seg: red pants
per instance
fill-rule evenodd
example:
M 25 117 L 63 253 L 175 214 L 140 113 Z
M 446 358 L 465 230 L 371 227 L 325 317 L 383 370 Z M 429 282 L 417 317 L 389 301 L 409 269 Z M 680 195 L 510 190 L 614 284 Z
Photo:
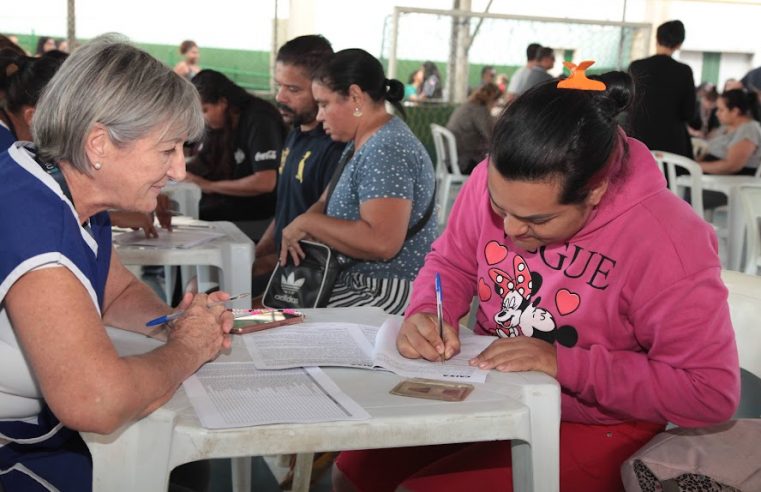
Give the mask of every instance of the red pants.
M 512 492 L 512 476 L 509 441 L 487 442 L 341 452 L 335 464 L 360 492 L 388 492 L 400 487 L 414 492 L 439 491 L 455 492 L 460 491 L 469 492 L 475 490 Z M 560 488 L 562 492 L 602 492 L 623 490 L 619 472 L 622 463 L 665 427 L 661 424 L 634 422 L 612 425 L 595 425 L 561 422 L 560 433 Z

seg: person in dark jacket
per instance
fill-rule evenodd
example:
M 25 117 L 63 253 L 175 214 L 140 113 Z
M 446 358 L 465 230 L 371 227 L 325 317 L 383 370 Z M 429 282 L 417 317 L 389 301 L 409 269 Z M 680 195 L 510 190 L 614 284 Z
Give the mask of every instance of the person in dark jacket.
M 692 70 L 688 65 L 678 62 L 672 58 L 674 52 L 680 48 L 685 38 L 685 29 L 682 21 L 674 20 L 660 25 L 657 30 L 657 46 L 655 56 L 635 61 L 628 68 L 635 82 L 635 102 L 630 114 L 630 125 L 633 136 L 647 145 L 650 149 L 670 152 L 692 158 L 693 154 L 687 126 L 694 114 L 696 98 Z

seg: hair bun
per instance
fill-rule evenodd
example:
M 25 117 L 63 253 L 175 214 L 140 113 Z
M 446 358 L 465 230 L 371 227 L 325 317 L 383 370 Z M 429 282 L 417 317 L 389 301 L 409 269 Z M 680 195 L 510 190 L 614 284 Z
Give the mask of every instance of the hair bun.
M 386 94 L 385 98 L 390 102 L 398 102 L 402 100 L 404 96 L 404 86 L 399 80 L 393 79 L 384 79 Z
M 606 89 L 603 96 L 610 101 L 609 110 L 611 118 L 614 118 L 622 112 L 629 108 L 634 98 L 634 92 L 635 90 L 633 81 L 631 77 L 628 73 L 619 71 L 611 71 L 592 78 L 599 80 L 606 84 Z

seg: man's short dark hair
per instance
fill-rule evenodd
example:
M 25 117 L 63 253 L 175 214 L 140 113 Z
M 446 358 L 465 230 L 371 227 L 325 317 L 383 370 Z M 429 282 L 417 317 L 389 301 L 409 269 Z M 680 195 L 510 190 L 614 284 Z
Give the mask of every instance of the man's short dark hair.
M 538 61 L 547 58 L 554 58 L 555 56 L 554 51 L 552 48 L 546 47 L 541 47 L 538 51 L 536 56 L 536 60 Z
M 324 62 L 328 60 L 333 53 L 332 45 L 326 38 L 321 35 L 303 35 L 290 40 L 283 45 L 278 51 L 276 61 L 284 64 L 297 66 L 304 68 L 307 72 L 310 78 L 313 77 L 317 70 Z
M 486 65 L 482 68 L 481 72 L 481 76 L 483 79 L 483 76 L 490 72 L 495 71 L 494 67 L 490 65 Z
M 527 60 L 528 61 L 533 61 L 537 59 L 537 56 L 539 51 L 542 47 L 540 44 L 536 43 L 532 43 L 527 46 L 526 52 Z
M 684 42 L 685 36 L 685 28 L 683 23 L 677 19 L 673 21 L 669 21 L 662 24 L 658 27 L 656 36 L 658 45 L 673 49 L 678 47 Z

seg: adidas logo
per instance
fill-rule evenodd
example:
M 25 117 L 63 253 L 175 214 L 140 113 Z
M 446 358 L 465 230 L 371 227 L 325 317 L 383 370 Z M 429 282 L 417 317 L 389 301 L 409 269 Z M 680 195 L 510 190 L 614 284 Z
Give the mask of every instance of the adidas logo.
M 283 290 L 288 294 L 294 295 L 298 292 L 305 282 L 305 278 L 296 279 L 294 272 L 290 272 L 287 276 L 283 274 L 281 277 L 281 286 Z

